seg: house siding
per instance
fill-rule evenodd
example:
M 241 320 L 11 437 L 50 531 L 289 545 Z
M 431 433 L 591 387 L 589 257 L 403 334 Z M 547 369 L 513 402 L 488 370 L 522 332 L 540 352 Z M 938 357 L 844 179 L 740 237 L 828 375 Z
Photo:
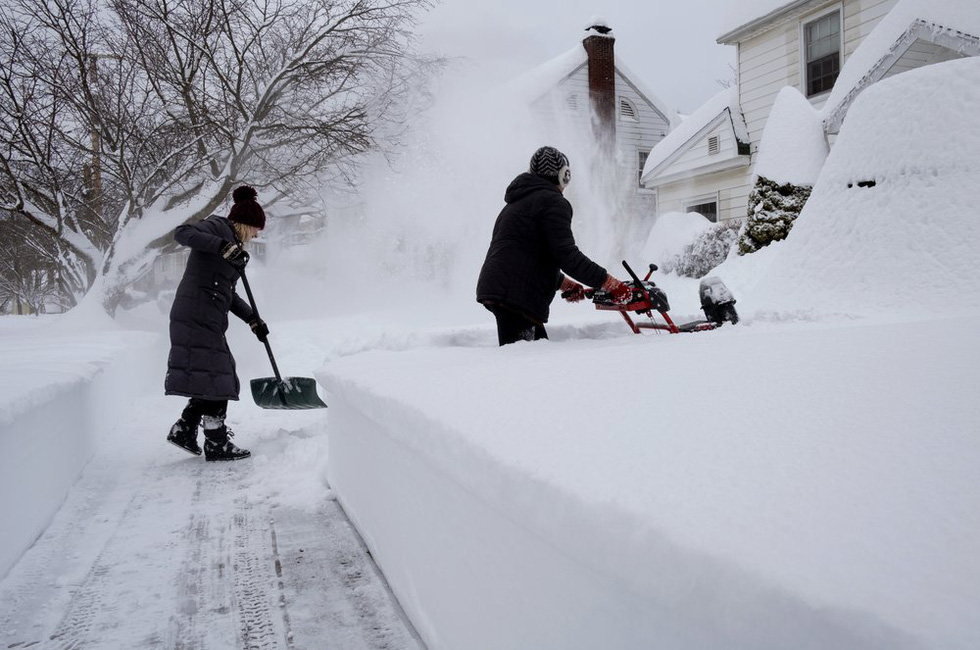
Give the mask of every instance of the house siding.
M 639 154 L 640 150 L 648 152 L 665 137 L 669 129 L 668 117 L 664 115 L 617 70 L 615 80 L 616 102 L 616 129 L 617 173 L 632 180 L 628 194 L 622 197 L 622 206 L 635 218 L 653 217 L 657 211 L 657 193 L 639 187 Z M 556 119 L 561 125 L 561 130 L 572 129 L 576 130 L 591 129 L 591 114 L 587 66 L 579 67 L 531 106 L 544 125 Z M 638 119 L 634 121 L 620 118 L 619 98 L 626 98 L 634 107 Z M 575 106 L 570 106 L 568 99 L 575 96 Z
M 737 153 L 737 146 L 728 114 L 724 113 L 714 126 L 701 137 L 688 149 L 681 154 L 671 165 L 671 173 L 683 173 L 689 171 L 693 172 L 698 169 L 732 157 Z M 716 136 L 719 140 L 719 152 L 711 155 L 708 150 L 708 139 Z
M 638 150 L 650 151 L 669 131 L 669 121 L 617 70 L 616 77 L 616 121 L 617 147 L 622 159 L 635 166 Z M 554 90 L 534 103 L 535 110 L 542 119 L 546 119 L 555 112 L 559 112 L 562 119 L 578 127 L 591 125 L 587 68 L 582 66 L 561 82 Z M 633 106 L 638 117 L 637 121 L 619 119 L 619 102 L 620 97 L 627 99 Z M 576 105 L 573 109 L 569 104 L 568 99 L 574 96 Z
M 835 7 L 841 7 L 843 16 L 843 50 L 845 61 L 881 19 L 896 4 L 897 0 L 846 0 L 822 4 L 803 15 L 782 23 L 767 31 L 738 43 L 739 96 L 748 129 L 753 153 L 757 150 L 768 116 L 779 90 L 788 85 L 802 91 L 800 42 L 801 38 L 801 25 Z M 810 100 L 819 109 L 827 97 L 825 93 Z
M 706 196 L 714 196 L 718 203 L 718 222 L 739 218 L 746 218 L 749 189 L 745 182 L 746 174 L 742 168 L 734 170 L 730 170 L 703 175 L 659 186 L 659 209 L 661 214 L 669 212 L 683 212 L 695 199 Z
M 839 0 L 821 4 L 802 14 L 737 43 L 739 102 L 746 122 L 752 154 L 756 154 L 767 121 L 777 95 L 784 86 L 791 86 L 802 91 L 801 25 L 836 7 L 841 8 L 843 16 L 842 46 L 845 61 L 898 0 Z M 682 210 L 688 198 L 717 191 L 719 204 L 719 220 L 745 218 L 752 179 L 751 166 L 721 172 L 705 174 L 691 180 L 663 185 L 659 189 L 659 206 L 661 211 Z M 671 168 L 671 173 L 694 167 L 695 160 L 682 156 Z M 810 99 L 817 109 L 826 99 L 826 94 Z

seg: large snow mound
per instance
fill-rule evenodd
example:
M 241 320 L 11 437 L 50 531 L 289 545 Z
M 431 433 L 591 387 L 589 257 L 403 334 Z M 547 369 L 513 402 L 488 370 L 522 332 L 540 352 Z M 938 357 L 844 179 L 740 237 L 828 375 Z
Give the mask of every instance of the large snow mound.
M 980 183 L 980 111 L 980 57 L 928 66 L 884 80 L 864 91 L 853 105 L 807 203 L 786 240 L 746 257 L 731 258 L 712 272 L 723 277 L 738 297 L 742 313 L 756 311 L 838 313 L 869 315 L 886 313 L 947 314 L 980 307 L 980 284 L 976 279 L 976 256 L 980 234 L 975 195 Z
M 698 213 L 669 212 L 658 216 L 652 228 L 642 251 L 641 255 L 644 262 L 651 262 L 662 265 L 672 258 L 683 253 L 684 248 L 696 240 L 699 235 L 711 229 L 712 223 L 705 217 Z
M 764 177 L 779 184 L 792 184 L 800 186 L 813 186 L 826 159 L 828 151 L 820 115 L 795 87 L 786 86 L 778 93 L 761 138 L 754 171 L 756 175 Z
M 972 432 L 978 415 L 971 394 L 980 381 L 976 352 L 962 349 L 973 328 L 965 319 L 943 321 L 943 338 L 915 324 L 800 329 L 761 324 L 677 337 L 629 336 L 611 340 L 365 353 L 335 360 L 318 375 L 335 404 L 354 409 L 381 428 L 402 457 L 392 467 L 418 463 L 447 478 L 449 488 L 426 492 L 425 510 L 439 512 L 460 494 L 469 494 L 579 567 L 578 574 L 602 576 L 619 584 L 613 611 L 644 611 L 626 620 L 604 611 L 575 609 L 587 596 L 572 578 L 551 581 L 528 568 L 528 591 L 547 604 L 531 619 L 519 615 L 520 601 L 491 595 L 515 593 L 506 571 L 486 574 L 483 555 L 472 556 L 481 527 L 467 520 L 429 521 L 428 540 L 453 540 L 434 558 L 420 549 L 411 569 L 403 537 L 384 514 L 352 507 L 353 516 L 413 618 L 448 636 L 430 647 L 520 647 L 519 639 L 550 637 L 549 647 L 600 647 L 576 638 L 570 620 L 588 619 L 590 633 L 607 633 L 608 647 L 856 648 L 968 648 L 980 642 L 973 615 L 980 598 L 978 479 L 980 445 Z M 384 476 L 365 481 L 352 466 L 338 489 L 346 503 L 376 503 Z M 459 599 L 484 612 L 463 628 L 449 613 Z M 528 548 L 495 549 L 493 562 L 519 561 Z M 341 437 L 354 445 L 360 432 L 346 419 Z M 446 565 L 466 567 L 479 581 L 444 569 Z M 346 469 L 345 456 L 330 459 Z M 395 576 L 422 576 L 403 583 Z

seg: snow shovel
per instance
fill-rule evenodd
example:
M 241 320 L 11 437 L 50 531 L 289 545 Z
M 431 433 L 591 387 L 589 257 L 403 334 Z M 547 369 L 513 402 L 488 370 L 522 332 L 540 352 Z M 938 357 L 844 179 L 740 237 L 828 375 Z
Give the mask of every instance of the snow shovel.
M 251 389 L 254 401 L 259 407 L 267 409 L 287 409 L 292 410 L 322 408 L 328 407 L 318 396 L 315 379 L 304 377 L 281 377 L 267 337 L 263 341 L 276 377 L 255 378 L 251 380 Z M 243 268 L 239 272 L 255 317 L 259 319 L 259 312 Z

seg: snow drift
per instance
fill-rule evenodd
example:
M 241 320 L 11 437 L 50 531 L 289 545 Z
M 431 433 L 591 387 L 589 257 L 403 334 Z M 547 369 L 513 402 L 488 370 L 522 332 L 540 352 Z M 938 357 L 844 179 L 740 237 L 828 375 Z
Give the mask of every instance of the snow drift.
M 980 60 L 946 63 L 896 77 L 867 90 L 856 102 L 790 238 L 753 255 L 728 261 L 714 272 L 731 285 L 749 324 L 697 336 L 624 336 L 588 341 L 564 338 L 500 349 L 484 346 L 360 353 L 332 361 L 319 374 L 331 402 L 329 478 L 419 631 L 432 649 L 523 647 L 923 648 L 964 650 L 980 645 L 975 613 L 980 605 L 980 483 L 975 392 L 980 388 L 980 358 L 972 319 L 980 302 L 974 269 L 979 225 L 970 207 L 980 175 L 969 153 L 977 149 Z

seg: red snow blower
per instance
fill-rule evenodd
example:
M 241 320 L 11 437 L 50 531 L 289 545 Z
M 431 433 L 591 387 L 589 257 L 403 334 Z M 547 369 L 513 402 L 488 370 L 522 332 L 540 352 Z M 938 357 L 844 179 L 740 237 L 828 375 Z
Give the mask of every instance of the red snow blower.
M 701 305 L 707 320 L 698 320 L 676 325 L 667 312 L 670 308 L 666 293 L 651 280 L 652 273 L 658 269 L 657 265 L 651 263 L 645 277 L 642 282 L 625 260 L 621 262 L 633 281 L 627 283 L 633 293 L 628 303 L 616 303 L 609 292 L 591 289 L 585 290 L 585 296 L 591 299 L 597 310 L 618 311 L 634 333 L 639 334 L 643 328 L 673 333 L 706 331 L 718 328 L 725 322 L 736 324 L 739 319 L 734 306 L 736 301 L 730 291 L 718 277 L 708 277 L 701 280 L 699 291 Z M 630 312 L 647 316 L 649 320 L 636 322 L 630 317 Z M 663 322 L 658 321 L 653 312 L 658 313 Z M 567 292 L 562 294 L 563 298 L 569 296 Z

